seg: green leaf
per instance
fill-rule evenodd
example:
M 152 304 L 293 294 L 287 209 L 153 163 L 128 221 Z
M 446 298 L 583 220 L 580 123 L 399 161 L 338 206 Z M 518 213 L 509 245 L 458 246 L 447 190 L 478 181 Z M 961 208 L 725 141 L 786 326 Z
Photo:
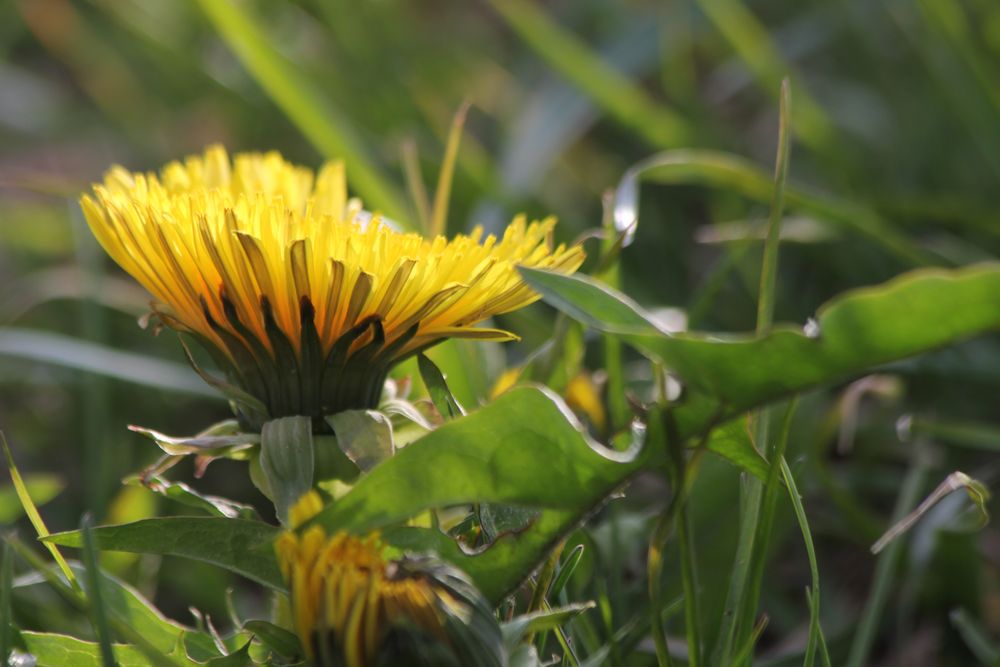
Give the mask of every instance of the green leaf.
M 300 659 L 304 653 L 298 637 L 293 633 L 283 628 L 263 620 L 250 620 L 243 623 L 243 631 L 251 633 L 263 644 L 269 649 L 289 660 Z
M 360 533 L 390 525 L 432 508 L 479 502 L 490 502 L 572 510 L 595 505 L 641 466 L 638 457 L 605 448 L 591 439 L 559 397 L 533 386 L 511 389 L 488 406 L 464 418 L 450 422 L 404 448 L 359 481 L 351 490 L 314 520 L 332 532 L 345 529 Z
M 343 529 L 361 533 L 389 526 L 430 508 L 480 502 L 552 508 L 541 512 L 526 529 L 501 535 L 486 549 L 473 555 L 467 554 L 455 540 L 434 529 L 396 528 L 382 531 L 385 541 L 403 550 L 432 551 L 466 571 L 489 599 L 496 603 L 518 586 L 546 555 L 573 527 L 653 457 L 608 449 L 591 440 L 561 399 L 544 389 L 526 386 L 512 389 L 475 413 L 448 423 L 406 447 L 360 480 L 351 490 L 314 520 L 331 532 Z
M 23 631 L 21 635 L 30 654 L 34 656 L 38 667 L 102 667 L 100 646 L 96 643 L 81 640 L 66 635 L 28 631 Z M 115 660 L 120 667 L 149 667 L 153 664 L 134 646 L 115 643 L 112 647 Z
M 172 653 L 182 639 L 189 658 L 200 662 L 220 654 L 212 637 L 206 633 L 200 632 L 169 619 L 135 589 L 113 575 L 100 570 L 100 594 L 109 618 L 127 626 L 144 638 L 151 648 L 165 654 Z M 84 576 L 84 568 L 77 563 L 70 563 L 71 567 L 83 583 L 88 583 Z M 25 587 L 35 584 L 34 580 L 28 579 L 18 585 Z
M 537 611 L 532 613 L 520 615 L 510 621 L 503 623 L 501 627 L 506 645 L 511 647 L 527 635 L 554 629 L 582 613 L 597 606 L 593 601 L 582 603 L 576 603 L 560 607 Z
M 129 430 L 148 437 L 154 441 L 165 453 L 175 456 L 181 456 L 190 454 L 220 456 L 224 456 L 233 452 L 248 448 L 260 442 L 261 438 L 260 434 L 242 433 L 233 433 L 212 435 L 202 434 L 191 437 L 172 437 L 153 430 L 130 424 Z M 229 422 L 225 422 L 217 426 L 225 425 Z
M 675 412 L 682 436 L 690 436 L 701 432 L 714 421 L 819 385 L 845 380 L 877 366 L 922 353 L 1000 328 L 1000 311 L 996 307 L 996 296 L 1000 291 L 1000 269 L 994 263 L 954 270 L 916 270 L 878 286 L 851 291 L 823 305 L 808 332 L 790 326 L 778 327 L 766 336 L 689 333 L 669 335 L 660 330 L 625 297 L 585 276 L 564 276 L 540 270 L 521 268 L 526 280 L 552 304 L 585 318 L 587 323 L 610 333 L 621 334 L 625 341 L 664 364 L 686 384 L 687 394 Z
M 478 510 L 476 514 L 483 538 L 488 543 L 494 541 L 497 536 L 510 532 L 519 532 L 529 525 L 537 516 L 537 510 L 518 506 L 492 503 L 478 503 Z
M 26 474 L 23 479 L 26 489 L 36 506 L 42 506 L 56 497 L 64 489 L 65 484 L 58 476 L 44 473 Z M 16 490 L 13 486 L 2 486 L 0 490 L 0 524 L 10 524 L 23 515 L 23 509 L 18 498 Z
M 192 517 L 170 517 L 143 520 L 127 524 L 97 527 L 92 531 L 100 549 L 105 550 L 180 556 L 213 564 L 280 591 L 285 589 L 273 550 L 273 543 L 279 532 L 277 528 L 260 522 L 235 519 Z M 83 545 L 79 530 L 52 534 L 42 540 L 47 543 L 79 548 Z
M 448 387 L 445 376 L 435 363 L 424 354 L 418 354 L 418 365 L 421 376 L 426 386 L 431 399 L 438 411 L 445 420 L 456 418 L 466 413 Z
M 299 498 L 312 488 L 314 473 L 314 449 L 311 418 L 303 416 L 277 418 L 264 424 L 261 436 L 261 447 L 260 464 L 279 517 L 283 523 L 287 520 L 289 510 Z
M 391 423 L 386 415 L 374 410 L 349 410 L 325 417 L 335 434 L 337 444 L 346 455 L 363 472 L 369 471 L 382 461 L 392 457 L 394 453 L 393 435 Z
M 509 667 L 540 667 L 542 663 L 538 655 L 535 645 L 522 644 L 513 651 L 509 659 Z
M 560 595 L 568 582 L 576 570 L 584 554 L 585 548 L 583 544 L 578 544 L 573 549 L 568 556 L 564 558 L 560 565 L 548 596 L 549 598 L 558 600 Z
M 768 472 L 768 463 L 753 445 L 749 430 L 749 425 L 744 417 L 739 417 L 728 421 L 716 427 L 711 431 L 705 444 L 708 450 L 718 455 L 744 470 L 752 474 L 762 481 L 766 481 Z
M 468 574 L 485 597 L 496 606 L 515 590 L 557 544 L 579 524 L 592 508 L 588 507 L 578 511 L 564 510 L 543 510 L 529 527 L 522 531 L 499 536 L 493 543 L 483 550 L 472 553 L 467 553 L 457 541 L 435 529 L 415 527 L 401 527 L 384 530 L 381 535 L 387 543 L 402 550 L 417 552 L 432 552 L 460 568 Z
M 248 640 L 244 645 L 235 651 L 227 655 L 209 659 L 205 664 L 209 667 L 248 667 L 254 664 L 249 652 L 252 643 Z
M 126 480 L 126 483 L 143 487 L 152 492 L 190 507 L 200 509 L 213 516 L 228 518 L 234 518 L 253 519 L 257 518 L 257 512 L 252 506 L 236 502 L 222 497 L 200 493 L 185 483 L 171 481 L 155 475 L 145 479 L 137 477 Z

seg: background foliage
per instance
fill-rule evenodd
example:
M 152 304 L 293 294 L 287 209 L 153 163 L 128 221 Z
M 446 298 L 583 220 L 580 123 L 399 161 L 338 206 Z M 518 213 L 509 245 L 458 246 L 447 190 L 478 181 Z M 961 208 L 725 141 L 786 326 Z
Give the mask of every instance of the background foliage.
M 308 1 L 289 3 L 24 0 L 0 3 L 0 423 L 53 529 L 74 529 L 84 508 L 102 525 L 189 511 L 183 506 L 118 481 L 154 460 L 160 450 L 124 425 L 138 424 L 171 434 L 191 434 L 227 415 L 227 407 L 187 369 L 177 343 L 137 328 L 147 297 L 105 259 L 85 229 L 75 197 L 112 162 L 147 169 L 219 140 L 234 150 L 278 148 L 292 160 L 315 166 L 325 156 L 345 157 L 356 192 L 406 225 L 420 217 L 408 194 L 404 163 L 415 161 L 425 181 L 433 184 L 454 113 L 465 99 L 472 103 L 457 160 L 447 229 L 455 233 L 478 223 L 497 230 L 518 211 L 560 216 L 559 236 L 569 240 L 601 224 L 603 196 L 633 164 L 659 151 L 675 150 L 642 188 L 636 242 L 622 251 L 619 273 L 604 276 L 663 320 L 683 312 L 689 329 L 742 333 L 755 328 L 763 227 L 771 194 L 780 80 L 791 77 L 793 143 L 776 298 L 776 321 L 803 324 L 831 296 L 923 266 L 957 266 L 993 259 L 1000 244 L 1000 7 L 987 0 L 866 3 L 709 0 L 694 2 L 496 2 Z M 893 520 L 957 469 L 996 487 L 1000 341 L 993 335 L 879 369 L 879 374 L 803 395 L 790 425 L 787 456 L 802 492 L 823 578 L 823 630 L 839 665 L 859 631 L 874 631 L 873 665 L 964 665 L 991 660 L 1000 628 L 1000 533 L 968 530 L 967 502 L 956 493 L 937 506 L 880 562 L 868 550 Z M 587 547 L 566 599 L 599 602 L 571 626 L 584 655 L 604 653 L 609 664 L 651 664 L 644 571 L 647 535 L 668 494 L 661 480 L 648 474 L 571 538 Z M 204 563 L 132 554 L 102 554 L 103 565 L 154 599 L 167 615 L 189 624 L 192 605 L 226 628 L 228 598 L 243 617 L 265 614 L 262 590 Z M 705 620 L 719 617 L 738 536 L 739 472 L 720 458 L 706 457 L 688 502 Z M 791 507 L 780 501 L 761 596 L 769 622 L 760 641 L 759 664 L 799 664 L 809 618 L 803 592 L 811 576 Z M 503 367 L 522 363 L 552 335 L 556 311 L 539 304 L 502 322 L 525 339 L 510 345 L 459 344 L 430 353 L 467 409 L 485 402 Z M 87 636 L 91 627 L 62 600 L 35 589 L 13 599 L 20 625 Z M 237 462 L 219 461 L 195 485 L 270 512 Z M 647 362 L 626 348 L 622 374 L 609 367 L 607 381 L 645 396 L 653 380 Z M 576 341 L 573 353 L 600 371 L 608 345 L 593 331 Z M 0 521 L 28 530 L 7 487 L 0 485 Z M 665 587 L 670 600 L 682 592 L 673 546 L 665 556 Z M 884 596 L 884 614 L 861 616 L 873 590 Z M 609 412 L 619 427 L 624 406 L 611 390 Z M 560 392 L 570 378 L 548 377 Z

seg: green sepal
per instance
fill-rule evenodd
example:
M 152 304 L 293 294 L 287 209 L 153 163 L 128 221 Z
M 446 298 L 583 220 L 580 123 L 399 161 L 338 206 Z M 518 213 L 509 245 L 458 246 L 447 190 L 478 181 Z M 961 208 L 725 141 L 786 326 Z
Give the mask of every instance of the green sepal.
M 314 470 L 314 448 L 311 418 L 303 416 L 279 418 L 265 423 L 261 435 L 261 453 L 259 463 L 267 487 L 271 492 L 279 520 L 286 524 L 291 506 L 313 486 Z
M 391 422 L 385 414 L 374 410 L 349 410 L 325 417 L 325 420 L 333 430 L 340 450 L 363 472 L 367 472 L 382 461 L 391 457 L 395 451 Z
M 339 480 L 350 483 L 357 479 L 361 472 L 357 465 L 347 456 L 341 448 L 335 435 L 314 435 L 314 481 L 317 483 L 332 480 Z
M 266 296 L 261 296 L 260 300 L 266 334 L 272 350 L 277 372 L 271 383 L 274 390 L 272 412 L 273 416 L 284 416 L 292 414 L 304 414 L 301 402 L 300 381 L 300 371 L 294 346 L 276 322 L 270 302 Z

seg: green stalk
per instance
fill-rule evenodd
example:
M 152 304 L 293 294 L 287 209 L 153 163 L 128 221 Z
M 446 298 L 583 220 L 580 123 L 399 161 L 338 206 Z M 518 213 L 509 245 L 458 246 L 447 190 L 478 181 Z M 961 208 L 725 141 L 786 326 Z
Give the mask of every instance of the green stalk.
M 874 576 L 870 594 L 863 611 L 861 620 L 855 632 L 846 667 L 863 667 L 868 664 L 868 660 L 882 614 L 884 610 L 892 581 L 905 540 L 897 539 L 890 543 L 879 557 Z M 903 519 L 917 503 L 929 469 L 922 452 L 918 450 L 914 463 L 904 481 L 889 525 L 894 525 Z
M 719 664 L 731 665 L 734 648 L 744 646 L 751 636 L 757 604 L 749 605 L 746 599 L 748 579 L 754 563 L 755 543 L 761 507 L 763 488 L 758 479 L 749 476 L 742 487 L 739 539 L 728 592 L 719 640 L 715 653 Z M 756 333 L 761 336 L 769 332 L 773 323 L 780 232 L 790 149 L 790 86 L 786 78 L 781 87 L 779 129 L 773 193 L 767 236 L 765 241 L 761 274 L 761 283 L 758 304 Z M 768 448 L 770 422 L 769 411 L 765 408 L 757 415 L 755 433 L 758 446 Z M 778 464 L 772 460 L 772 468 Z

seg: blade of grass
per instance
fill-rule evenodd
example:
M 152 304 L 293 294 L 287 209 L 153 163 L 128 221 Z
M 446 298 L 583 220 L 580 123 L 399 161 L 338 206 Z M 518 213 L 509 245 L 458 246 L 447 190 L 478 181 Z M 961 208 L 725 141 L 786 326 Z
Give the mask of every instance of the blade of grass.
M 663 470 L 664 476 L 671 489 L 670 500 L 656 519 L 650 538 L 647 554 L 647 580 L 652 638 L 659 667 L 672 667 L 673 663 L 666 637 L 665 623 L 661 611 L 665 605 L 662 574 L 664 557 L 667 542 L 675 528 L 686 490 L 685 485 L 686 478 L 685 469 L 686 457 L 664 395 L 661 391 L 656 411 L 651 412 L 647 420 L 647 446 L 656 446 L 666 450 L 667 463 Z M 654 373 L 658 382 L 662 384 L 666 382 L 665 371 L 662 366 L 654 365 Z
M 87 586 L 87 594 L 91 621 L 95 628 L 101 650 L 102 664 L 106 667 L 117 667 L 117 662 L 112 648 L 107 616 L 101 593 L 100 577 L 97 552 L 91 530 L 93 523 L 90 513 L 85 513 L 81 521 L 80 528 L 83 535 L 83 553 Z
M 0 562 L 0 665 L 7 665 L 9 655 L 12 649 L 12 638 L 13 612 L 11 600 L 13 573 L 13 552 L 9 544 L 5 542 L 2 551 L 2 562 Z
M 661 148 L 676 146 L 688 140 L 693 132 L 683 117 L 655 102 L 639 87 L 613 68 L 599 55 L 542 11 L 539 4 L 520 0 L 491 0 L 491 5 L 531 48 L 551 66 L 592 99 L 621 124 L 633 130 L 653 146 Z
M 403 168 L 410 196 L 414 206 L 418 223 L 421 229 L 426 230 L 430 228 L 430 205 L 427 190 L 421 173 L 417 146 L 415 140 L 409 139 L 401 144 L 401 152 Z
M 789 162 L 791 125 L 790 113 L 791 105 L 789 79 L 782 81 L 779 111 L 779 130 L 773 194 L 762 263 L 761 280 L 757 314 L 757 334 L 762 335 L 768 333 L 772 327 L 775 307 L 775 295 L 781 223 L 784 209 L 784 194 Z
M 753 650 L 756 644 L 769 622 L 767 616 L 762 616 L 755 624 L 745 641 L 737 653 L 733 664 L 740 664 L 751 659 L 753 654 Z
M 784 97 L 783 88 L 788 80 L 786 76 L 792 69 L 774 45 L 767 30 L 740 0 L 699 0 L 699 6 L 727 41 L 739 57 L 766 90 L 780 100 Z M 836 128 L 827 117 L 821 106 L 812 99 L 801 85 L 797 85 L 797 104 L 794 113 L 795 134 L 813 149 L 823 150 L 825 154 L 836 153 Z
M 631 167 L 621 181 L 640 178 L 645 181 L 675 185 L 700 185 L 714 187 L 761 202 L 768 202 L 773 197 L 773 177 L 763 169 L 741 157 L 719 151 L 694 149 L 675 149 L 652 156 Z M 951 262 L 918 246 L 886 219 L 866 207 L 803 187 L 785 187 L 786 208 L 800 212 L 821 222 L 852 231 L 870 239 L 894 256 L 911 265 L 947 265 Z
M 995 665 L 1000 664 L 1000 648 L 993 643 L 988 633 L 965 608 L 953 609 L 949 614 L 949 619 L 962 637 L 966 644 L 979 661 L 984 665 Z
M 535 585 L 532 594 L 527 613 L 532 613 L 543 609 L 548 592 L 554 579 L 555 573 L 562 551 L 562 545 L 555 548 L 543 565 L 535 581 Z M 529 640 L 534 635 L 529 635 Z
M 67 585 L 54 571 L 25 544 L 13 535 L 7 535 L 4 540 L 33 570 L 37 571 L 61 598 L 84 615 L 90 612 L 88 598 L 80 588 Z M 109 616 L 108 621 L 113 630 L 126 641 L 136 646 L 149 660 L 151 664 L 157 667 L 186 667 L 189 663 L 163 653 L 144 636 L 116 616 Z
M 25 513 L 31 522 L 39 538 L 46 537 L 50 534 L 30 496 L 27 488 L 15 464 L 5 434 L 0 430 L 0 441 L 14 487 Z M 80 591 L 80 586 L 67 562 L 54 544 L 44 543 L 73 589 Z
M 550 596 L 555 600 L 559 600 L 562 592 L 578 566 L 583 556 L 585 548 L 583 544 L 578 544 L 562 562 L 551 588 Z
M 454 115 L 448 137 L 444 159 L 439 174 L 429 228 L 427 230 L 430 237 L 447 234 L 447 220 L 451 188 L 463 130 L 470 104 L 465 101 Z
M 227 0 L 198 0 L 198 5 L 222 38 L 265 92 L 300 130 L 326 157 L 343 159 L 347 163 L 352 185 L 368 204 L 401 224 L 407 219 L 404 200 L 370 160 L 362 146 L 340 115 L 307 77 L 273 47 L 258 19 L 245 9 L 245 5 Z
M 691 537 L 683 514 L 686 500 L 696 476 L 701 457 L 706 450 L 705 439 L 694 449 L 689 459 L 678 434 L 663 391 L 661 391 L 660 411 L 652 414 L 649 421 L 649 441 L 668 449 L 668 462 L 665 473 L 672 492 L 671 499 L 657 520 L 650 538 L 647 556 L 647 573 L 650 608 L 651 629 L 659 667 L 670 667 L 673 663 L 667 642 L 662 611 L 666 605 L 664 598 L 662 570 L 664 553 L 667 541 L 676 527 L 679 534 L 682 530 L 686 533 L 680 537 L 682 582 L 684 593 L 685 629 L 688 642 L 688 665 L 700 665 L 700 630 L 697 600 L 698 588 L 694 566 L 694 555 Z M 666 383 L 666 373 L 660 365 L 653 368 L 659 382 Z
M 763 487 L 759 479 L 748 477 L 741 487 L 740 510 L 740 528 L 736 555 L 731 573 L 722 628 L 716 650 L 719 664 L 741 664 L 732 662 L 733 651 L 746 645 L 752 631 L 757 604 L 752 594 L 748 595 L 747 584 L 754 567 L 758 551 L 755 545 L 763 495 Z M 772 198 L 767 237 L 765 241 L 757 315 L 757 335 L 764 335 L 770 331 L 773 322 L 779 242 L 790 149 L 790 85 L 787 79 L 783 82 L 779 114 L 779 129 Z M 769 448 L 770 410 L 764 409 L 758 413 L 755 426 L 756 441 L 759 447 Z M 776 474 L 777 459 L 771 459 L 772 473 Z
M 992 105 L 996 112 L 1000 112 L 1000 88 L 994 78 L 997 72 L 991 71 L 991 62 L 982 58 L 983 52 L 976 48 L 974 40 L 970 39 L 973 29 L 964 10 L 959 6 L 937 0 L 919 0 L 916 4 L 922 14 L 927 25 L 943 37 L 948 47 L 957 54 Z
M 744 602 L 742 617 L 746 619 L 754 618 L 759 603 L 760 595 L 768 553 L 769 544 L 780 487 L 780 472 L 788 442 L 792 419 L 797 407 L 797 400 L 793 398 L 787 407 L 780 431 L 769 448 L 767 455 L 769 466 L 767 479 L 764 486 L 755 538 L 749 578 L 748 589 Z
M 700 613 L 698 601 L 701 593 L 698 583 L 697 569 L 696 565 L 697 561 L 692 533 L 692 527 L 689 521 L 686 502 L 678 511 L 677 524 L 677 531 L 681 561 L 682 584 L 685 613 L 685 629 L 688 648 L 688 667 L 700 667 L 702 663 L 702 652 L 700 632 Z
M 824 667 L 831 667 L 831 663 L 820 623 L 820 578 L 817 558 L 809 524 L 792 472 L 786 461 L 781 460 L 781 469 L 790 500 L 803 537 L 809 563 L 811 579 L 811 588 L 806 591 L 810 609 L 810 621 L 806 652 L 803 667 L 812 667 L 816 650 L 819 649 Z
M 87 510 L 103 516 L 118 477 L 117 471 L 129 469 L 129 449 L 119 447 L 120 439 L 109 437 L 110 406 L 109 383 L 106 377 L 98 374 L 84 374 L 78 392 L 82 407 L 85 493 Z M 100 293 L 103 255 L 81 216 L 79 206 L 73 205 L 70 211 L 77 259 L 83 270 L 84 293 L 90 296 Z M 108 323 L 105 311 L 92 298 L 80 300 L 77 304 L 80 332 L 85 339 L 103 344 L 109 341 Z
M 863 667 L 869 663 L 869 657 L 888 596 L 905 540 L 900 539 L 891 542 L 878 558 L 869 596 L 864 608 L 860 622 L 855 632 L 846 667 Z M 914 462 L 905 478 L 896 503 L 890 525 L 895 524 L 902 520 L 917 503 L 930 469 L 926 456 L 917 441 Z
M 198 379 L 191 369 L 181 364 L 138 354 L 129 353 L 62 335 L 39 330 L 8 327 L 0 330 L 0 355 L 32 360 L 102 375 L 124 381 L 161 390 L 222 399 L 221 395 Z
M 647 562 L 647 572 L 649 584 L 649 595 L 652 608 L 652 632 L 658 663 L 662 667 L 670 667 L 674 664 L 666 641 L 664 621 L 659 611 L 659 605 L 662 600 L 662 580 L 663 554 L 666 543 L 673 529 L 676 516 L 675 508 L 678 504 L 676 492 L 671 502 L 658 519 L 651 536 Z

